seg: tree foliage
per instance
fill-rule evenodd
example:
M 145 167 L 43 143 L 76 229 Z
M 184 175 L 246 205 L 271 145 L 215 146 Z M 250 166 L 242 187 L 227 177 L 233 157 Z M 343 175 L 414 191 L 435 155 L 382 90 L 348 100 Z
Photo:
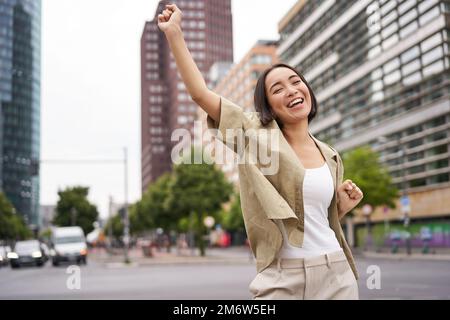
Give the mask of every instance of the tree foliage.
M 80 226 L 86 235 L 94 229 L 93 223 L 98 219 L 98 214 L 97 207 L 89 202 L 88 198 L 89 188 L 87 187 L 75 186 L 77 187 L 71 187 L 58 191 L 59 200 L 57 201 L 56 214 L 52 223 L 58 226 Z
M 380 164 L 379 154 L 375 152 L 368 146 L 363 146 L 344 154 L 342 158 L 344 163 L 344 179 L 350 179 L 356 184 L 357 184 L 364 194 L 363 200 L 358 204 L 357 208 L 361 207 L 365 204 L 369 204 L 374 208 L 380 206 L 385 205 L 391 208 L 395 208 L 394 200 L 398 198 L 399 195 L 398 190 L 392 183 L 391 177 L 386 167 Z
M 217 221 L 219 212 L 224 202 L 228 201 L 233 191 L 233 187 L 226 179 L 222 171 L 219 170 L 213 165 L 203 163 L 201 164 L 183 164 L 177 165 L 174 169 L 167 200 L 166 204 L 167 210 L 177 217 L 189 219 L 189 227 L 194 229 L 196 242 L 202 256 L 205 252 L 205 244 L 203 240 L 207 230 L 203 220 L 208 216 L 213 216 Z
M 21 215 L 17 212 L 13 206 L 2 192 L 0 192 L 0 239 L 11 241 L 22 240 L 32 237 L 32 232 L 26 225 Z
M 229 231 L 245 231 L 245 227 L 244 222 L 241 206 L 240 197 L 239 193 L 236 193 L 231 204 L 230 208 L 226 211 L 222 211 L 222 223 L 224 228 Z

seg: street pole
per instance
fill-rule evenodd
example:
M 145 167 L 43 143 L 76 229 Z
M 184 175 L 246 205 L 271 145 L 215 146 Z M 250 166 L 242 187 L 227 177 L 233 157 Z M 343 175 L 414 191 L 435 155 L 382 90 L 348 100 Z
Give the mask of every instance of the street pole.
M 373 210 L 372 206 L 368 204 L 365 204 L 362 209 L 364 214 L 366 218 L 366 224 L 367 236 L 366 241 L 365 250 L 368 250 L 372 248 L 372 240 L 371 225 L 370 216 Z
M 367 215 L 366 218 L 366 223 L 367 237 L 366 250 L 370 250 L 372 246 L 372 242 L 371 227 L 370 215 Z
M 128 172 L 127 174 L 128 168 L 127 153 L 127 149 L 125 146 L 124 151 L 124 247 L 125 263 L 129 263 L 128 249 L 129 241 L 129 226 L 128 205 Z
M 113 199 L 111 195 L 109 198 L 109 211 L 108 236 L 109 241 L 108 242 L 108 248 L 111 255 L 112 253 L 112 213 Z
M 409 209 L 407 208 L 408 209 L 404 209 L 404 226 L 406 230 L 407 234 L 406 241 L 406 250 L 408 255 L 412 254 L 411 253 L 411 239 L 410 226 Z M 406 153 L 403 145 L 401 145 L 401 152 L 402 160 L 401 158 L 402 168 L 402 198 L 406 197 L 407 195 L 406 189 L 405 168 L 405 164 L 404 166 Z M 400 145 L 400 139 L 398 139 L 398 145 Z

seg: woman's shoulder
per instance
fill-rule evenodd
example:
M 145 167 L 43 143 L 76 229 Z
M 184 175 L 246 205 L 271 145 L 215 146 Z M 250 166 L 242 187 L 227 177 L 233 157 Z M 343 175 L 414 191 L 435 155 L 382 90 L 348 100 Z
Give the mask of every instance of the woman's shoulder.
M 317 139 L 316 137 L 312 136 L 322 147 L 326 149 L 326 151 L 330 153 L 334 156 L 335 155 L 337 159 L 340 159 L 340 156 L 338 151 L 330 144 L 321 140 Z
M 245 129 L 268 129 L 271 125 L 263 126 L 260 119 L 259 113 L 254 110 L 254 106 L 250 107 L 242 105 L 222 96 L 221 101 L 222 107 L 228 109 L 234 109 L 241 110 L 241 114 L 243 119 L 243 124 Z

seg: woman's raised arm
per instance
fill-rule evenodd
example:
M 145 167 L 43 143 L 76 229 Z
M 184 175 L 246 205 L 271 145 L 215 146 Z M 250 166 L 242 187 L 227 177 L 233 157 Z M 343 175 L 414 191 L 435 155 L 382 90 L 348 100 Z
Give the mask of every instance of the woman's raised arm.
M 204 79 L 193 59 L 188 49 L 184 39 L 181 27 L 182 13 L 178 7 L 174 4 L 166 5 L 166 9 L 162 13 L 158 15 L 158 26 L 164 33 L 168 41 L 171 50 L 176 62 L 178 70 L 190 96 L 214 121 L 219 122 L 220 116 L 220 96 L 208 89 Z

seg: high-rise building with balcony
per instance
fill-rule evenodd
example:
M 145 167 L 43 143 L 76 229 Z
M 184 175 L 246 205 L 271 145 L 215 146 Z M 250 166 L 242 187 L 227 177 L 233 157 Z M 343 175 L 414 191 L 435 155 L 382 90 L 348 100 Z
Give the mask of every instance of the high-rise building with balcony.
M 343 153 L 363 145 L 369 145 L 381 153 L 381 161 L 388 167 L 394 183 L 410 200 L 410 217 L 417 222 L 421 219 L 448 219 L 450 215 L 450 68 L 449 48 L 450 28 L 450 2 L 437 0 L 351 0 L 347 1 L 331 0 L 303 0 L 297 2 L 279 23 L 280 41 L 278 52 L 280 59 L 294 66 L 303 73 L 315 92 L 319 105 L 318 115 L 311 124 L 311 132 L 336 147 L 339 152 Z M 380 207 L 371 215 L 374 221 L 402 218 L 399 202 L 398 208 L 385 213 Z M 356 221 L 364 221 L 359 216 Z

